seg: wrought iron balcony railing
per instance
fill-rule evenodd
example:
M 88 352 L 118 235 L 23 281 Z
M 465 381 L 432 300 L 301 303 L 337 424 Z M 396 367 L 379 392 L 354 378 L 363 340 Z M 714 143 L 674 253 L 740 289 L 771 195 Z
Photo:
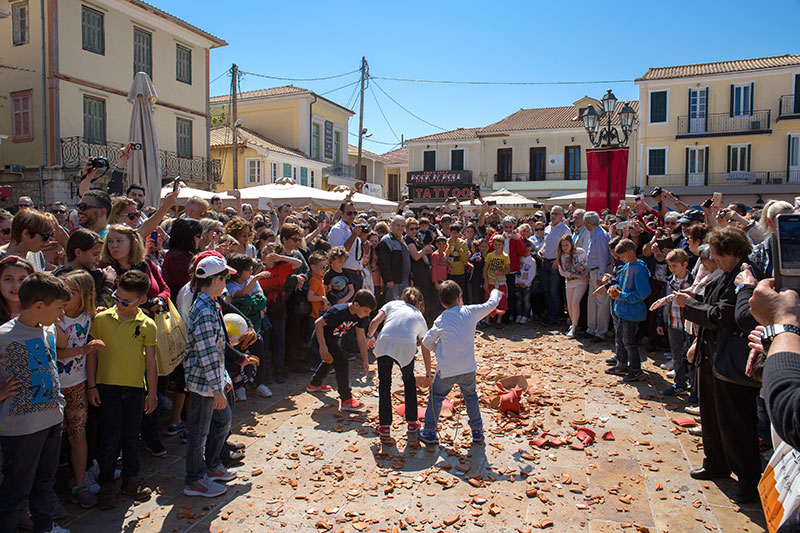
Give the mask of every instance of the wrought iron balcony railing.
M 770 131 L 770 110 L 755 110 L 750 115 L 738 116 L 732 116 L 728 113 L 721 113 L 709 114 L 705 117 L 695 118 L 688 116 L 678 116 L 677 137 L 686 137 L 743 134 L 750 133 L 765 133 Z
M 785 95 L 780 97 L 779 102 L 779 115 L 778 119 L 796 118 L 800 118 L 800 98 L 796 95 Z
M 357 165 L 353 165 L 342 163 L 335 163 L 330 166 L 323 168 L 323 174 L 354 179 L 356 180 L 361 179 L 360 173 L 358 172 Z
M 568 172 L 562 171 L 557 172 L 533 173 L 500 173 L 494 175 L 494 182 L 519 182 L 542 181 L 580 180 L 587 180 L 586 171 L 572 171 Z
M 647 176 L 647 186 L 678 187 L 695 187 L 725 185 L 776 185 L 800 182 L 800 171 L 791 171 L 787 174 L 786 170 L 779 171 L 752 171 L 707 173 L 671 174 L 656 176 Z
M 177 153 L 161 150 L 160 157 L 162 180 L 170 179 L 179 176 L 189 181 L 202 182 L 221 182 L 221 167 L 220 160 L 211 160 L 197 156 L 190 158 L 179 157 Z M 81 137 L 67 137 L 61 139 L 61 152 L 62 164 L 64 168 L 80 168 L 89 157 L 106 157 L 112 167 L 118 162 L 120 150 L 124 145 L 116 142 L 97 143 L 89 142 Z

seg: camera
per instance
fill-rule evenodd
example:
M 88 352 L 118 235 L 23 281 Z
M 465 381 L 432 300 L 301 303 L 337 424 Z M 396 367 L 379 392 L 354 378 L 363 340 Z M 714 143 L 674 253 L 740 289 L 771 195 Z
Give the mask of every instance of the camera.
M 133 150 L 142 150 L 142 143 L 138 143 L 132 142 L 134 143 L 130 143 L 130 149 Z
M 103 156 L 96 156 L 98 157 L 93 157 L 89 160 L 91 168 L 104 168 L 108 170 L 110 165 L 107 158 Z
M 796 291 L 800 291 L 800 214 L 784 213 L 776 217 L 777 229 L 772 238 L 773 256 L 773 272 L 776 290 L 791 288 Z
M 662 194 L 662 188 L 659 186 L 655 186 L 649 195 L 653 198 L 656 198 Z
M 701 204 L 703 208 L 709 208 L 712 206 L 713 200 L 709 198 L 710 199 L 707 199 Z
M 367 235 L 365 234 L 369 234 L 371 230 L 368 224 L 361 224 L 360 226 L 362 234 Z

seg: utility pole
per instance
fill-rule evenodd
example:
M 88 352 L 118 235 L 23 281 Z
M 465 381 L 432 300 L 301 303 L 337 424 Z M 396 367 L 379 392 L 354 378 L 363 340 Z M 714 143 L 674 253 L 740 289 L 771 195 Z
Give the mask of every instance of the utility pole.
M 362 56 L 361 76 L 360 95 L 359 129 L 358 142 L 357 173 L 356 180 L 361 180 L 362 156 L 362 150 L 363 134 L 364 130 L 363 126 L 364 110 L 364 98 L 365 84 L 368 71 L 368 67 L 366 59 Z
M 231 68 L 232 80 L 231 84 L 232 106 L 232 121 L 231 126 L 233 134 L 232 146 L 233 152 L 233 162 L 232 166 L 233 180 L 233 188 L 234 190 L 238 189 L 238 135 L 237 131 L 238 127 L 238 110 L 237 106 L 238 90 L 238 66 L 234 63 Z

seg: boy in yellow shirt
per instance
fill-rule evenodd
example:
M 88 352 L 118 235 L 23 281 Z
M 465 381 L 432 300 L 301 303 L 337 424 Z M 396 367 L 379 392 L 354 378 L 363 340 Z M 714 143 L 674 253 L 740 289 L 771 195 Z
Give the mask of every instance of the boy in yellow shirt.
M 487 322 L 490 322 L 492 316 L 496 319 L 495 329 L 502 329 L 502 316 L 508 308 L 506 277 L 510 271 L 510 256 L 503 251 L 505 240 L 503 234 L 498 232 L 494 234 L 491 240 L 492 241 L 493 251 L 486 255 L 484 267 L 484 285 L 487 296 L 495 289 L 499 290 L 503 295 L 498 307 L 491 314 Z
M 117 290 L 112 294 L 117 305 L 96 315 L 90 330 L 90 337 L 105 342 L 105 348 L 89 355 L 87 361 L 87 390 L 90 404 L 99 408 L 98 416 L 100 483 L 99 505 L 101 509 L 112 509 L 116 503 L 114 491 L 114 472 L 118 451 L 122 449 L 122 493 L 140 501 L 149 497 L 152 490 L 141 485 L 137 479 L 139 468 L 139 444 L 138 437 L 142 416 L 155 410 L 157 402 L 156 394 L 157 378 L 156 347 L 157 339 L 155 323 L 140 310 L 139 306 L 145 302 L 150 285 L 150 278 L 139 270 L 129 270 L 120 277 Z
M 460 238 L 462 233 L 462 228 L 460 224 L 455 223 L 450 226 L 450 237 L 447 242 L 446 254 L 448 265 L 448 279 L 456 282 L 462 288 L 462 294 L 467 294 L 467 267 L 470 256 L 466 241 Z

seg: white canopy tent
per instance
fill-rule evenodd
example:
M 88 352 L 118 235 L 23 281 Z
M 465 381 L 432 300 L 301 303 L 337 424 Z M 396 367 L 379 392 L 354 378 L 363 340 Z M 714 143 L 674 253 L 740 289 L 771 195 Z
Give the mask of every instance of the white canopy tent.
M 235 198 L 231 197 L 226 194 L 220 194 L 204 190 L 181 186 L 177 203 L 179 205 L 184 205 L 189 198 L 197 196 L 208 201 L 215 196 L 219 196 L 225 205 L 235 205 Z M 160 195 L 162 199 L 172 191 L 173 187 L 170 185 L 162 188 Z
M 553 197 L 543 200 L 543 203 L 550 205 L 559 205 L 566 206 L 573 202 L 580 205 L 585 205 L 587 200 L 587 193 L 585 192 L 576 193 L 568 195 Z M 626 194 L 625 199 L 626 203 L 634 203 L 636 199 L 636 195 Z
M 541 207 L 541 204 L 522 195 L 502 188 L 487 196 L 483 196 L 483 202 L 493 202 L 498 206 L 502 208 L 509 207 L 509 208 L 532 209 L 537 209 Z M 469 200 L 465 200 L 461 202 L 462 207 L 467 207 L 471 205 Z

